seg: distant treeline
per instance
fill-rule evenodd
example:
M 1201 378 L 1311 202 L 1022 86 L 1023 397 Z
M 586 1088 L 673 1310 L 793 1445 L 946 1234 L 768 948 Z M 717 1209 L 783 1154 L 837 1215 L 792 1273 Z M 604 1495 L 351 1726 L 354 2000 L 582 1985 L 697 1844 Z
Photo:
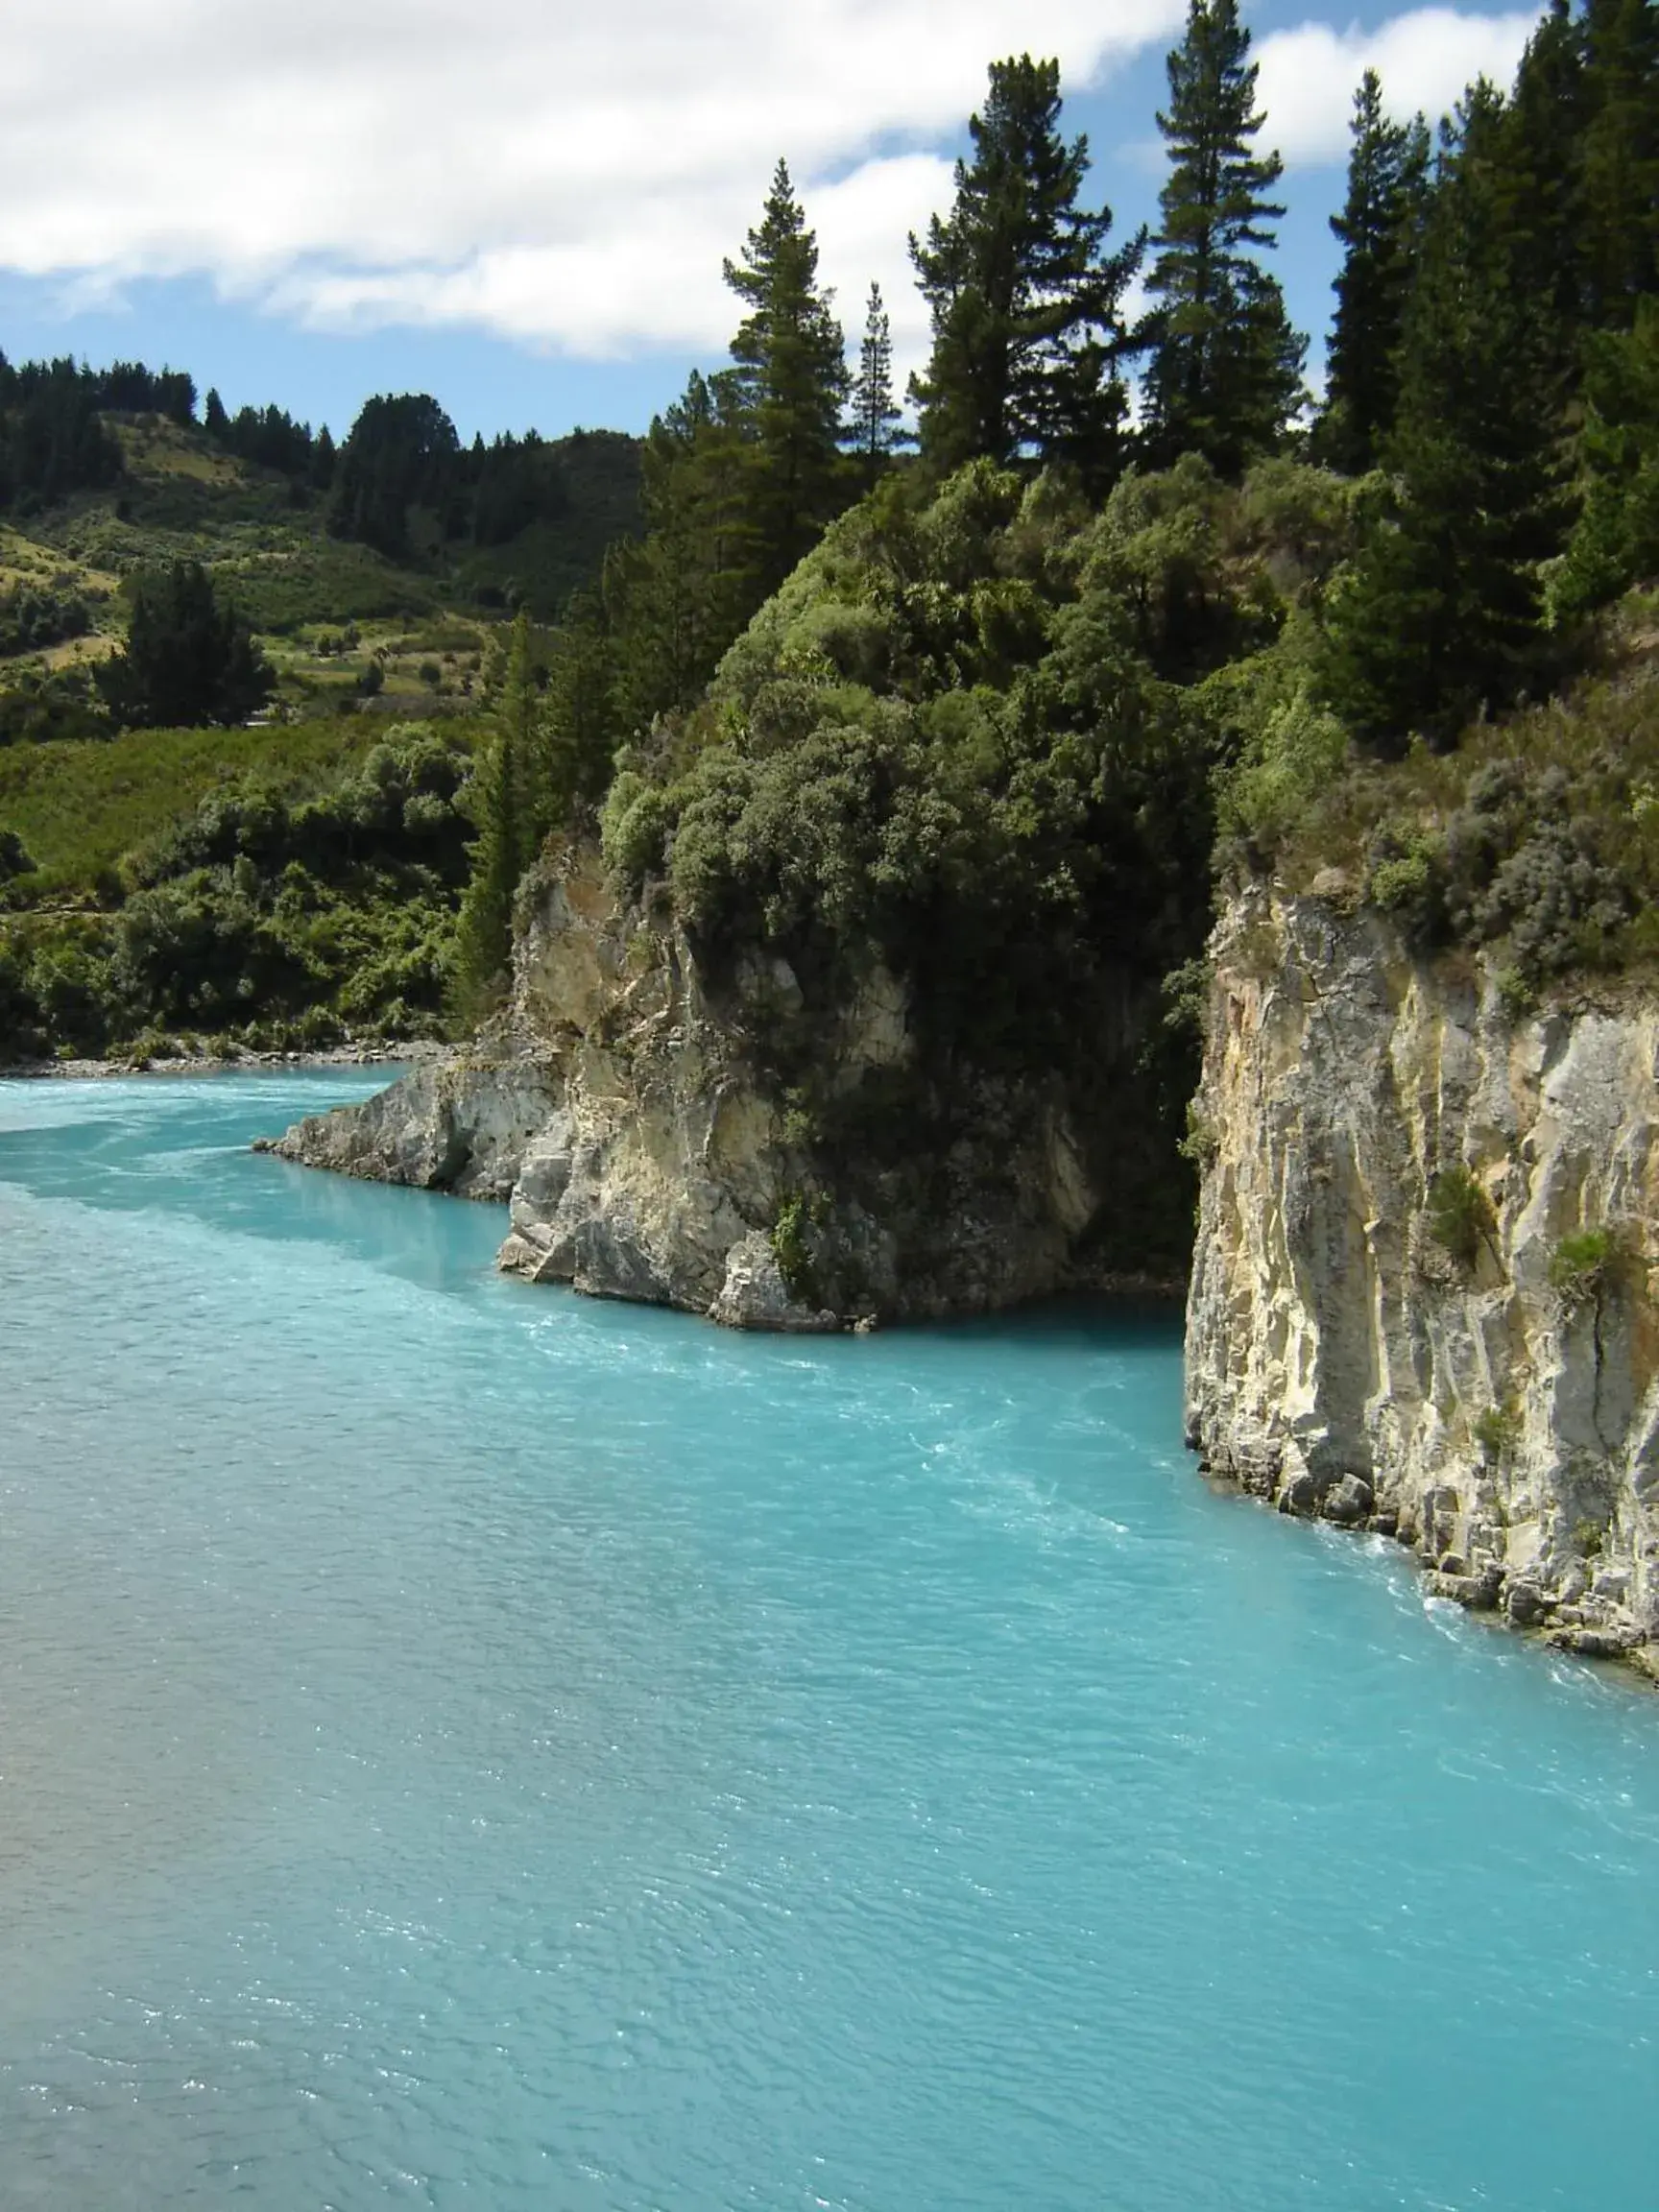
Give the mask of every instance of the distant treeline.
M 604 513 L 592 550 L 632 524 L 637 503 L 638 442 L 620 433 L 580 431 L 553 442 L 531 432 L 462 444 L 450 417 L 427 395 L 380 396 L 368 400 L 341 447 L 325 424 L 316 430 L 276 404 L 228 411 L 217 390 L 208 389 L 198 420 L 196 383 L 187 373 L 124 362 L 97 370 L 68 358 L 14 366 L 0 353 L 0 512 L 28 516 L 78 493 L 110 490 L 124 478 L 123 449 L 106 419 L 110 414 L 158 416 L 183 428 L 199 428 L 223 453 L 287 479 L 296 504 L 325 501 L 328 532 L 405 564 L 445 550 L 503 547 L 537 524 L 556 523 L 592 506 Z
M 118 482 L 124 469 L 120 446 L 102 420 L 105 411 L 157 413 L 182 424 L 194 421 L 196 385 L 187 373 L 119 362 L 98 371 L 68 358 L 13 365 L 0 352 L 0 511 L 39 509 L 77 491 L 105 489 Z
M 545 441 L 533 431 L 462 445 L 452 421 L 437 401 L 427 395 L 378 396 L 367 401 L 340 452 L 328 508 L 328 528 L 333 536 L 366 543 L 395 561 L 406 561 L 439 545 L 503 546 L 537 523 L 557 521 L 572 509 L 575 477 L 590 493 L 594 477 L 613 477 L 632 500 L 638 474 L 638 442 L 620 433 L 577 431 L 562 441 Z

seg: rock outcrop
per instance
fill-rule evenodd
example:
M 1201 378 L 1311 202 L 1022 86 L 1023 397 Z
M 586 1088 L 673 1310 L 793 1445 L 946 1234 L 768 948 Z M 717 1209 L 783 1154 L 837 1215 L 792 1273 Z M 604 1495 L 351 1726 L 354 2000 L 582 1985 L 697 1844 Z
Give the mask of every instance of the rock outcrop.
M 1235 902 L 1216 933 L 1205 1070 L 1190 1127 L 1204 1169 L 1187 1341 L 1187 1432 L 1210 1468 L 1289 1511 L 1383 1530 L 1414 1546 L 1438 1595 L 1488 1609 L 1587 1654 L 1659 1654 L 1659 1321 L 1650 1286 L 1659 1189 L 1659 1010 L 1634 997 L 1512 1017 L 1481 963 L 1414 958 L 1385 919 L 1318 898 L 1285 899 L 1258 891 Z
M 565 1282 L 592 1294 L 671 1304 L 734 1326 L 785 1330 L 846 1328 L 874 1318 L 991 1310 L 1053 1290 L 1118 1278 L 1099 1231 L 1123 1186 L 1144 1186 L 1119 1098 L 1107 1088 L 1083 1098 L 1056 1075 L 930 1070 L 902 980 L 874 960 L 854 989 L 813 1001 L 787 962 L 757 947 L 727 953 L 715 979 L 663 902 L 619 902 L 592 848 L 573 847 L 538 877 L 516 950 L 512 1004 L 472 1046 L 446 1062 L 421 1068 L 367 1103 L 303 1120 L 270 1147 L 290 1161 L 510 1203 L 501 1265 L 536 1281 Z M 781 1070 L 810 1066 L 809 1099 Z

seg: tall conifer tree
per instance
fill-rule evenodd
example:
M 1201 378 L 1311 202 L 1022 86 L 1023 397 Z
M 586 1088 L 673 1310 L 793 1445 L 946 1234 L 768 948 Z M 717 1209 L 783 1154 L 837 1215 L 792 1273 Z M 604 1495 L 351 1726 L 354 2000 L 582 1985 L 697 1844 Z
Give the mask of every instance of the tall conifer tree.
M 949 218 L 932 217 L 925 243 L 912 234 L 909 249 L 932 317 L 933 349 L 926 374 L 913 380 L 924 455 L 942 470 L 982 454 L 1001 463 L 1022 450 L 1075 462 L 1094 477 L 1108 477 L 1115 465 L 1128 399 L 1116 367 L 1126 346 L 1118 301 L 1141 258 L 1141 238 L 1113 255 L 1104 251 L 1112 211 L 1088 212 L 1077 204 L 1088 166 L 1087 139 L 1061 137 L 1058 62 L 1022 57 L 992 64 L 985 111 L 969 119 L 974 159 L 956 164 L 954 203 Z
M 1542 341 L 1563 383 L 1575 370 L 1587 301 L 1582 245 L 1583 144 L 1588 118 L 1582 29 L 1566 0 L 1554 0 L 1528 41 L 1510 95 L 1480 156 L 1489 169 L 1494 204 L 1495 241 L 1504 254 L 1510 283 L 1530 295 Z
M 749 309 L 731 345 L 736 390 L 754 460 L 748 503 L 762 597 L 772 591 L 799 562 L 845 501 L 847 485 L 839 440 L 842 411 L 849 388 L 842 330 L 832 312 L 833 294 L 819 286 L 816 235 L 808 229 L 785 163 L 780 159 L 758 226 L 748 234 L 742 259 L 724 263 L 725 278 Z
M 1447 140 L 1401 348 L 1398 421 L 1382 450 L 1391 493 L 1330 608 L 1321 680 L 1326 696 L 1358 738 L 1383 754 L 1401 751 L 1413 731 L 1449 744 L 1472 714 L 1509 704 L 1538 680 L 1545 660 L 1541 564 L 1560 549 L 1566 517 L 1560 494 L 1560 416 L 1551 327 L 1514 273 L 1500 184 L 1503 103 L 1482 83 L 1471 91 Z
M 513 906 L 518 883 L 538 848 L 531 785 L 541 746 L 539 693 L 527 613 L 520 611 L 512 626 L 494 704 L 489 739 L 479 753 L 474 773 L 473 814 L 479 836 L 470 849 L 471 872 L 458 922 L 456 966 L 460 1010 L 469 1016 L 479 1014 L 501 986 L 510 963 Z
M 607 623 L 615 644 L 613 707 L 623 733 L 642 730 L 659 714 L 689 707 L 707 684 L 721 655 L 764 596 L 753 496 L 757 459 L 734 373 L 728 370 L 709 378 L 693 371 L 683 397 L 651 423 L 641 459 L 641 499 L 646 529 L 642 540 L 616 542 L 607 556 L 601 587 Z
M 1253 148 L 1264 117 L 1256 108 L 1257 64 L 1249 60 L 1249 33 L 1238 20 L 1236 0 L 1190 0 L 1186 36 L 1167 59 L 1169 107 L 1157 119 L 1169 150 L 1171 171 L 1160 198 L 1161 223 L 1148 288 L 1156 302 L 1142 330 L 1152 349 L 1144 385 L 1146 448 L 1160 466 L 1190 450 L 1202 453 L 1222 474 L 1237 474 L 1253 456 L 1275 448 L 1304 400 L 1302 371 L 1307 343 L 1290 328 L 1279 286 L 1255 256 L 1274 244 L 1273 228 L 1285 210 L 1266 197 L 1283 173 L 1278 154 L 1259 156 Z
M 1396 359 L 1428 193 L 1430 154 L 1429 134 L 1421 116 L 1410 126 L 1396 125 L 1383 112 L 1381 81 L 1368 69 L 1355 97 L 1347 193 L 1342 212 L 1331 219 L 1331 228 L 1344 247 L 1344 261 L 1334 285 L 1336 303 L 1329 350 L 1329 394 L 1315 435 L 1315 448 L 1330 465 L 1358 474 L 1370 468 L 1394 419 L 1398 382 Z
M 1581 240 L 1589 318 L 1594 325 L 1629 328 L 1640 299 L 1659 291 L 1659 7 L 1654 0 L 1588 0 L 1584 21 L 1587 119 L 1582 136 Z
M 857 372 L 853 381 L 847 439 L 858 460 L 866 488 L 874 483 L 900 436 L 901 410 L 895 402 L 892 376 L 892 346 L 890 325 L 878 283 L 872 282 Z

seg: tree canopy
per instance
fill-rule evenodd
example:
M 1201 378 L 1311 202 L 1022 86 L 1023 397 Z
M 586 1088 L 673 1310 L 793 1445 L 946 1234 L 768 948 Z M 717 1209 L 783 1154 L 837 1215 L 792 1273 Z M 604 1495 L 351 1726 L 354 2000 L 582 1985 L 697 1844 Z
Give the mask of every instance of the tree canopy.
M 135 727 L 180 727 L 241 722 L 270 700 L 275 677 L 231 602 L 219 599 L 202 564 L 183 561 L 140 575 L 133 588 L 129 634 L 124 648 L 98 668 L 98 685 L 116 721 Z
M 1069 461 L 1102 483 L 1118 464 L 1128 397 L 1118 370 L 1127 342 L 1119 312 L 1122 293 L 1141 263 L 1142 239 L 1108 254 L 1111 209 L 1087 210 L 1079 203 L 1088 168 L 1087 139 L 1061 135 L 1059 63 L 1024 56 L 992 63 L 985 108 L 969 119 L 973 158 L 956 162 L 952 209 L 931 219 L 925 238 L 910 237 L 911 255 L 932 321 L 933 344 L 928 369 L 913 382 L 925 459 L 941 470 L 980 455 L 1000 464 L 1019 454 Z
M 1255 151 L 1264 115 L 1256 107 L 1258 65 L 1249 60 L 1250 37 L 1233 0 L 1191 0 L 1184 39 L 1167 57 L 1169 105 L 1156 117 L 1170 157 L 1147 288 L 1154 302 L 1141 334 L 1151 349 L 1143 390 L 1147 458 L 1165 466 L 1189 450 L 1202 453 L 1222 474 L 1237 475 L 1249 459 L 1277 448 L 1305 399 L 1302 378 L 1306 343 L 1289 325 L 1279 285 L 1261 263 L 1285 207 L 1267 197 L 1283 173 L 1279 156 Z

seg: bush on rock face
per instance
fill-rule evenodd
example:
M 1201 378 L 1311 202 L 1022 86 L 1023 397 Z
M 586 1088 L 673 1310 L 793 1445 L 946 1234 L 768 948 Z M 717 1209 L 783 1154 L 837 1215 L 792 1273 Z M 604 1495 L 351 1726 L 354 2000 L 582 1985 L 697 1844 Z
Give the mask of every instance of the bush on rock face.
M 1497 1218 L 1485 1186 L 1466 1167 L 1457 1165 L 1435 1175 L 1431 1184 L 1426 1207 L 1429 1232 L 1466 1273 L 1474 1273 L 1482 1249 L 1497 1250 Z

